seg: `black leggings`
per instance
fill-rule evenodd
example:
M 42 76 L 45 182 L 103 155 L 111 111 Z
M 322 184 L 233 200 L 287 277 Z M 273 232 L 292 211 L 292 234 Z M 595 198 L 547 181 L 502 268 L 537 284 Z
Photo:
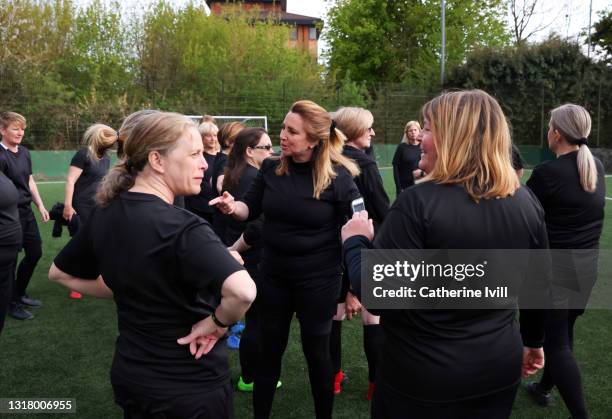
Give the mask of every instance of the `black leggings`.
M 518 386 L 513 386 L 505 390 L 485 396 L 464 401 L 445 403 L 422 402 L 401 395 L 388 388 L 384 385 L 384 378 L 377 383 L 372 405 L 372 419 L 506 419 L 510 417 Z
M 550 310 L 546 326 L 546 337 L 544 348 L 546 361 L 541 383 L 543 390 L 550 391 L 555 385 L 574 419 L 579 419 L 588 417 L 581 380 L 581 373 L 573 355 L 573 330 L 576 319 L 582 314 L 584 310 L 570 309 Z
M 19 212 L 23 236 L 22 247 L 24 250 L 24 257 L 19 264 L 17 268 L 16 281 L 13 291 L 13 301 L 18 303 L 20 299 L 25 293 L 32 276 L 35 268 L 42 255 L 42 242 L 36 220 L 31 209 L 21 210 Z
M 245 315 L 246 324 L 240 340 L 239 355 L 243 381 L 246 383 L 252 383 L 256 377 L 257 367 L 261 361 L 262 346 L 261 341 L 261 325 L 259 309 L 259 300 L 257 297 Z M 248 271 L 256 284 L 259 282 L 259 274 L 256 266 L 249 266 L 245 263 Z
M 0 334 L 2 331 L 9 303 L 11 300 L 13 284 L 15 276 L 15 266 L 16 256 L 19 250 L 19 244 L 8 245 L 0 242 Z M 6 238 L 1 240 L 4 241 L 11 241 Z
M 315 414 L 317 419 L 331 418 L 333 406 L 333 371 L 330 353 L 330 336 L 332 320 L 335 311 L 340 285 L 340 278 L 324 282 L 322 288 L 312 289 L 302 284 L 275 283 L 264 277 L 260 282 L 259 295 L 259 306 L 261 314 L 262 353 L 261 362 L 256 374 L 253 401 L 255 418 L 269 418 L 277 382 L 280 376 L 282 357 L 287 345 L 293 313 L 297 312 L 300 325 L 302 348 L 307 362 L 312 396 L 314 400 Z

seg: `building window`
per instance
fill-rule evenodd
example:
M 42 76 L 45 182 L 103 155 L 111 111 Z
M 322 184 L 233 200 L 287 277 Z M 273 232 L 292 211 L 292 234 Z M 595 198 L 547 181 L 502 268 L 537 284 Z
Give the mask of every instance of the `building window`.
M 317 38 L 317 31 L 315 27 L 310 27 L 309 30 L 309 40 L 316 40 Z
M 296 28 L 295 26 L 291 28 L 290 33 L 290 39 L 294 41 L 297 40 L 298 36 L 298 32 L 297 27 Z

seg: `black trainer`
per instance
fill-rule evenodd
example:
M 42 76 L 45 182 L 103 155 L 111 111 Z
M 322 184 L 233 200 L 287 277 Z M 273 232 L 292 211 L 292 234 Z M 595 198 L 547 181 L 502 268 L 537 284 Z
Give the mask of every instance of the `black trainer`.
M 19 304 L 11 303 L 8 312 L 9 316 L 17 320 L 29 320 L 34 318 L 34 315 L 30 312 L 24 308 L 23 304 Z
M 38 307 L 42 306 L 42 302 L 40 300 L 29 297 L 26 293 L 20 298 L 21 303 L 28 306 L 33 307 Z
M 545 407 L 551 405 L 552 397 L 551 393 L 546 391 L 542 389 L 539 383 L 535 382 L 531 382 L 526 385 L 526 390 L 531 399 L 541 406 Z

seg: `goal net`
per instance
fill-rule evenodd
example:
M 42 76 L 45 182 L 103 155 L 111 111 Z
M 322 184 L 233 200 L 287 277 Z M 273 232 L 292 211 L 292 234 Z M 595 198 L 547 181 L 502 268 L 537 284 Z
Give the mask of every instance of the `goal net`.
M 232 122 L 239 122 L 243 123 L 246 127 L 262 127 L 268 132 L 268 121 L 267 116 L 253 116 L 219 115 L 215 115 L 211 117 L 213 117 L 217 126 L 220 127 L 225 123 Z M 204 116 L 200 115 L 186 115 L 195 122 L 199 124 L 202 122 Z

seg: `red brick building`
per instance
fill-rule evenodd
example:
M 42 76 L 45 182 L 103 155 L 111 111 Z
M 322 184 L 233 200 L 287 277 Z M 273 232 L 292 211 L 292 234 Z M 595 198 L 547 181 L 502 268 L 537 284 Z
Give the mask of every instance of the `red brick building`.
M 313 57 L 318 58 L 318 41 L 323 23 L 321 19 L 314 17 L 300 15 L 287 12 L 287 0 L 244 0 L 240 1 L 230 0 L 205 0 L 212 13 L 220 14 L 222 9 L 229 4 L 241 4 L 245 10 L 250 10 L 257 7 L 260 11 L 262 18 L 272 18 L 292 27 L 291 32 L 290 45 L 307 50 Z

